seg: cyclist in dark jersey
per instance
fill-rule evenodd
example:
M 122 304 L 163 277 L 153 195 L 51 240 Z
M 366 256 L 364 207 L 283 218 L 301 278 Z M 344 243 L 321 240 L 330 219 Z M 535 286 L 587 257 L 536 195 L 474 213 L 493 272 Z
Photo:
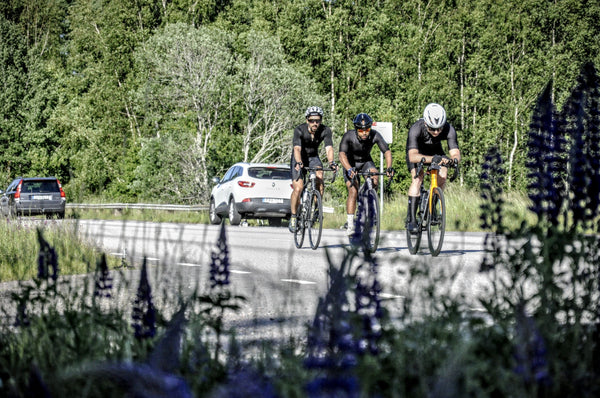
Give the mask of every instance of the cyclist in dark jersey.
M 354 178 L 356 172 L 367 171 L 378 172 L 371 156 L 371 150 L 376 143 L 380 150 L 384 155 L 387 167 L 386 172 L 388 177 L 393 176 L 394 172 L 392 165 L 392 156 L 388 145 L 383 137 L 378 131 L 371 129 L 373 121 L 371 117 L 365 113 L 360 113 L 354 118 L 353 123 L 356 130 L 351 130 L 345 133 L 340 143 L 339 150 L 339 156 L 340 162 L 345 171 L 344 177 L 348 191 L 348 196 L 346 204 L 347 218 L 347 231 L 348 235 L 352 235 L 354 231 L 354 216 L 359 186 L 359 180 Z M 378 183 L 378 176 L 373 176 L 373 181 L 376 187 Z
M 320 107 L 312 106 L 305 111 L 306 122 L 296 127 L 293 134 L 293 148 L 290 165 L 292 178 L 292 183 L 293 189 L 290 200 L 291 210 L 291 218 L 289 224 L 289 229 L 291 233 L 295 232 L 297 219 L 296 215 L 299 203 L 299 199 L 304 186 L 304 177 L 305 171 L 302 167 L 323 167 L 319 154 L 319 146 L 324 143 L 328 161 L 331 168 L 337 169 L 337 165 L 334 160 L 334 154 L 332 136 L 332 132 L 330 128 L 322 124 L 323 111 Z M 322 195 L 323 193 L 323 171 L 316 171 L 316 184 Z
M 406 161 L 408 169 L 412 177 L 412 181 L 408 193 L 407 228 L 410 232 L 418 233 L 415 217 L 420 203 L 420 190 L 424 177 L 424 171 L 414 179 L 417 165 L 423 157 L 427 163 L 438 163 L 442 165 L 450 163 L 456 158 L 459 162 L 461 158 L 456 132 L 453 126 L 446 122 L 446 111 L 440 104 L 430 103 L 426 107 L 422 118 L 416 121 L 409 129 L 406 148 Z M 438 184 L 443 190 L 447 176 L 447 167 L 441 167 L 438 176 Z M 442 141 L 446 141 L 450 157 L 447 157 L 442 146 Z

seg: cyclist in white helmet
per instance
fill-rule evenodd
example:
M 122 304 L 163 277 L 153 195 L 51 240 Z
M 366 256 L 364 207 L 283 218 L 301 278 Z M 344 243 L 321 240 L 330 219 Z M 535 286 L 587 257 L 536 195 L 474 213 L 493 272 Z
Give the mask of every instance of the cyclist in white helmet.
M 294 129 L 293 138 L 293 148 L 290 165 L 291 169 L 293 190 L 290 198 L 291 212 L 289 227 L 290 232 L 295 232 L 297 220 L 296 216 L 299 203 L 299 199 L 304 186 L 304 177 L 305 171 L 302 167 L 324 167 L 319 155 L 319 147 L 323 142 L 325 146 L 326 155 L 329 165 L 333 169 L 337 169 L 337 165 L 334 160 L 334 155 L 332 135 L 332 131 L 329 127 L 322 124 L 323 110 L 317 106 L 309 106 L 305 113 L 306 122 L 299 125 Z M 323 171 L 316 171 L 316 177 L 317 187 L 323 195 Z
M 436 103 L 430 103 L 425 107 L 422 118 L 416 121 L 409 129 L 406 148 L 406 161 L 408 169 L 412 177 L 412 182 L 408 191 L 408 206 L 406 227 L 411 232 L 417 233 L 416 213 L 420 203 L 420 188 L 424 178 L 424 171 L 415 179 L 417 165 L 423 157 L 427 163 L 438 163 L 442 165 L 448 164 L 456 158 L 459 162 L 461 158 L 456 132 L 453 126 L 448 123 L 445 110 L 442 106 Z M 438 184 L 443 190 L 447 175 L 447 167 L 442 167 L 438 176 Z M 449 157 L 445 154 L 441 141 L 447 141 Z

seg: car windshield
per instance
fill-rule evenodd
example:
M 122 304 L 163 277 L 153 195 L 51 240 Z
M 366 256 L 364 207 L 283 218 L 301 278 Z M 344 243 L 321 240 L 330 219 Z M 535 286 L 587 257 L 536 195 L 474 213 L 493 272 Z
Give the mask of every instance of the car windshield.
M 58 192 L 59 190 L 57 182 L 54 180 L 48 180 L 46 181 L 24 181 L 22 191 L 26 193 L 54 192 Z
M 283 180 L 291 178 L 289 169 L 285 168 L 267 167 L 254 167 L 248 169 L 248 176 L 259 179 L 268 179 Z

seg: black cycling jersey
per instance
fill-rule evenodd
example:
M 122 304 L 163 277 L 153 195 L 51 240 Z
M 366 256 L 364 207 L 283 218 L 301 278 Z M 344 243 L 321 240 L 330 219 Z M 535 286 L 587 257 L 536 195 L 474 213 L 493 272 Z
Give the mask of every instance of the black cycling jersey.
M 360 140 L 358 139 L 356 130 L 350 130 L 343 135 L 339 148 L 339 152 L 343 152 L 346 154 L 348 161 L 352 167 L 355 167 L 357 163 L 364 163 L 369 161 L 373 161 L 371 155 L 371 150 L 376 143 L 383 154 L 388 151 L 389 147 L 382 135 L 378 131 L 371 129 L 369 136 L 364 140 Z
M 303 123 L 296 127 L 293 134 L 293 147 L 297 146 L 301 146 L 301 152 L 302 162 L 308 165 L 308 159 L 311 157 L 319 157 L 319 147 L 322 142 L 324 142 L 325 146 L 333 146 L 332 135 L 331 129 L 327 126 L 321 124 L 315 133 L 314 136 L 309 132 L 307 123 Z M 292 150 L 292 161 L 294 156 Z
M 446 140 L 448 145 L 448 149 L 458 149 L 457 135 L 455 129 L 448 123 L 445 124 L 441 132 L 437 137 L 433 137 L 427 130 L 427 128 L 423 119 L 418 119 L 411 127 L 408 134 L 406 147 L 407 157 L 409 149 L 417 149 L 421 154 L 429 156 L 438 155 L 446 155 L 442 146 L 442 141 Z

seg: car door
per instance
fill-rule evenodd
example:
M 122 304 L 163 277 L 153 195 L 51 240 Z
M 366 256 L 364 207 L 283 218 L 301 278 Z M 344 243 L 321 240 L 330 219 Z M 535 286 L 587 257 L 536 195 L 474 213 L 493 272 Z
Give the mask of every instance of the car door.
M 228 169 L 224 176 L 219 182 L 213 191 L 213 198 L 215 202 L 215 205 L 218 211 L 224 211 L 228 204 L 229 196 L 231 189 L 231 179 L 235 172 L 237 166 L 234 165 Z

